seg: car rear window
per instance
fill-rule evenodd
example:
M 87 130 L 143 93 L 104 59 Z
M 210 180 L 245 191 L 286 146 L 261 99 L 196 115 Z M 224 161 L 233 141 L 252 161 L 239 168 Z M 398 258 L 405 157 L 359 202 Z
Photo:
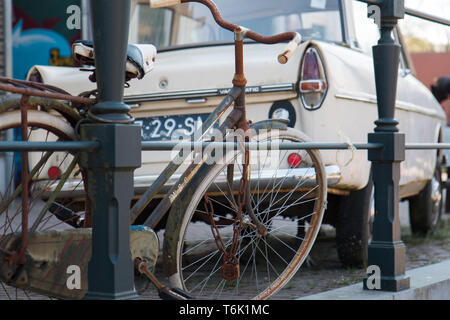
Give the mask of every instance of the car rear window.
M 297 31 L 306 39 L 315 39 L 336 42 L 342 42 L 341 9 L 340 0 L 301 0 L 297 1 L 287 0 L 214 0 L 225 19 L 265 35 L 269 35 L 289 31 Z M 140 43 L 151 43 L 157 46 L 159 50 L 176 46 L 196 46 L 233 41 L 233 36 L 231 32 L 221 29 L 215 22 L 208 8 L 198 3 L 183 4 L 167 8 L 152 9 L 147 3 L 139 3 L 134 14 L 136 21 L 136 25 L 134 38 Z

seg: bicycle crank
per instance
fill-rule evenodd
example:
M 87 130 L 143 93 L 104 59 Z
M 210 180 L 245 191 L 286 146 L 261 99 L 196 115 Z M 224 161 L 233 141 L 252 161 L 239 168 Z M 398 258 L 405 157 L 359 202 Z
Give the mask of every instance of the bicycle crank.
M 154 275 L 148 268 L 147 261 L 143 260 L 140 258 L 136 258 L 134 261 L 135 265 L 135 269 L 140 273 L 146 276 L 153 284 L 158 291 L 159 295 L 162 300 L 191 300 L 196 299 L 190 295 L 186 292 L 180 289 L 176 288 L 169 288 L 161 284 L 157 278 Z

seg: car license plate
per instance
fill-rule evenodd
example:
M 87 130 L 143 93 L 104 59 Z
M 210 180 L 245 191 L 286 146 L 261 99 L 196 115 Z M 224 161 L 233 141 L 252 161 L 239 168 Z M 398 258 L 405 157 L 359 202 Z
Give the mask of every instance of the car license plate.
M 143 118 L 135 120 L 135 123 L 140 124 L 142 127 L 141 131 L 142 141 L 165 141 L 185 139 L 193 135 L 196 129 L 200 127 L 210 114 L 196 114 L 194 115 L 186 115 L 164 116 L 147 118 Z

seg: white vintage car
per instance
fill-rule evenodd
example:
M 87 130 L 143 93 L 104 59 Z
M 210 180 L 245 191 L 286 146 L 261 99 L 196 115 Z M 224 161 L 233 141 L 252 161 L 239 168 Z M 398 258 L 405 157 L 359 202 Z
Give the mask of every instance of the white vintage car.
M 369 132 L 373 131 L 378 114 L 371 48 L 379 38 L 377 26 L 367 15 L 367 5 L 353 0 L 283 0 L 279 1 L 261 0 L 215 0 L 225 19 L 266 35 L 270 35 L 286 31 L 296 31 L 302 35 L 304 41 L 286 65 L 278 64 L 276 57 L 285 44 L 271 46 L 249 42 L 245 43 L 245 70 L 247 78 L 247 100 L 248 118 L 255 122 L 272 118 L 285 118 L 290 126 L 303 132 L 315 142 L 344 142 L 349 144 L 349 150 L 321 150 L 325 166 L 336 179 L 328 181 L 328 205 L 324 222 L 336 227 L 338 253 L 342 262 L 348 265 L 359 265 L 364 262 L 369 236 L 370 216 L 373 212 L 371 170 L 366 151 L 351 148 L 352 143 L 365 143 Z M 147 0 L 134 0 L 132 13 L 130 43 L 152 43 L 158 48 L 158 54 L 154 69 L 144 80 L 132 80 L 125 92 L 125 102 L 131 106 L 133 116 L 143 125 L 142 138 L 147 141 L 169 140 L 175 128 L 193 129 L 195 120 L 204 120 L 230 89 L 234 71 L 233 34 L 218 28 L 206 6 L 194 3 L 165 8 L 151 9 Z M 402 46 L 395 117 L 399 122 L 399 130 L 406 134 L 406 143 L 433 143 L 443 141 L 445 114 L 433 95 L 414 75 L 414 68 L 402 40 L 400 31 L 396 30 L 395 37 Z M 412 230 L 417 233 L 432 231 L 442 208 L 442 194 L 440 164 L 440 152 L 433 150 L 408 150 L 401 165 L 400 198 L 410 200 L 410 214 Z M 81 71 L 77 68 L 36 66 L 29 72 L 29 77 L 62 88 L 75 95 L 82 92 L 95 89 L 96 85 L 88 80 L 89 73 Z M 156 157 L 143 153 L 142 167 L 135 172 L 139 184 L 160 173 L 170 158 L 170 152 L 162 152 Z

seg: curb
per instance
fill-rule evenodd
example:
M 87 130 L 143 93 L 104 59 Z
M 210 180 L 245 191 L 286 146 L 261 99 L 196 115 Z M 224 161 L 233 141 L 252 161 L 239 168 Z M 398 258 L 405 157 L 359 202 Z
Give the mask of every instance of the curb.
M 363 290 L 362 286 L 362 282 L 357 284 L 303 297 L 296 300 L 450 300 L 450 259 L 442 262 L 435 264 L 406 271 L 406 273 L 410 278 L 410 288 L 406 290 L 397 292 L 391 292 L 371 290 Z

